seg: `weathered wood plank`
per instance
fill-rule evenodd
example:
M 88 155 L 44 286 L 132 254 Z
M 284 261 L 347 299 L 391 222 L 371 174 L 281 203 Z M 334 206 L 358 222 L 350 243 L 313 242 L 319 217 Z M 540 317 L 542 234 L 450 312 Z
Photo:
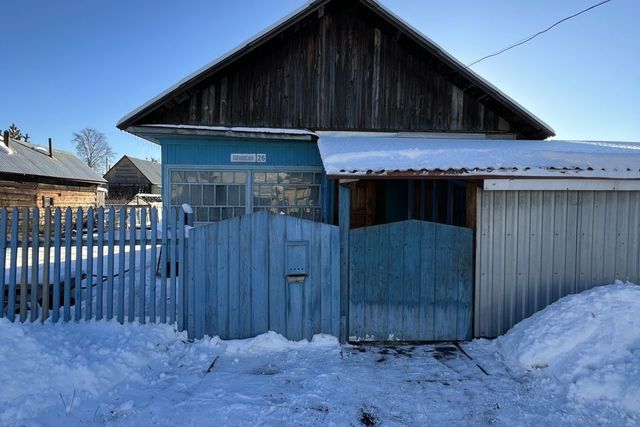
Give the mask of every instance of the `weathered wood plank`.
M 234 218 L 229 220 L 228 225 L 228 231 L 229 235 L 227 243 L 228 257 L 228 282 L 229 302 L 228 313 L 229 321 L 228 325 L 229 331 L 229 335 L 236 338 L 243 337 L 242 325 L 243 307 L 240 306 L 241 302 L 240 263 L 240 222 L 239 218 Z
M 420 222 L 413 220 L 403 222 L 404 243 L 403 246 L 403 280 L 404 288 L 402 310 L 403 321 L 402 326 L 402 335 L 405 340 L 420 340 L 419 329 L 419 324 L 420 280 L 421 250 L 420 239 Z
M 114 275 L 115 271 L 114 267 L 115 261 L 114 263 L 115 252 L 114 248 L 115 234 L 115 210 L 112 206 L 108 212 L 108 233 L 107 242 L 108 240 L 107 249 L 107 273 L 106 306 L 106 319 L 109 321 L 113 319 L 114 307 L 113 309 L 114 301 Z
M 178 261 L 177 258 L 177 210 L 173 207 L 170 211 L 170 229 L 167 237 L 169 240 L 169 248 L 170 280 L 169 303 L 169 314 L 168 316 L 170 324 L 175 324 L 176 319 L 177 273 L 178 275 L 177 266 Z
M 96 278 L 96 293 L 95 316 L 96 320 L 103 320 L 103 311 L 104 291 L 103 286 L 105 282 L 104 271 L 104 248 L 105 244 L 104 239 L 104 225 L 105 223 L 104 208 L 97 208 L 97 255 Z
M 119 231 L 118 262 L 118 290 L 117 294 L 118 298 L 118 303 L 117 320 L 120 324 L 124 324 L 125 302 L 125 271 L 126 273 L 125 264 L 125 242 L 127 218 L 127 212 L 125 207 L 121 207 L 119 214 Z
M 251 261 L 251 291 L 250 296 L 251 318 L 251 327 L 250 334 L 253 336 L 269 331 L 269 279 L 268 275 L 269 269 L 269 231 L 268 214 L 265 212 L 260 212 L 247 217 L 251 222 L 251 253 L 250 257 Z
M 14 208 L 12 212 L 11 221 L 10 253 L 10 267 L 8 285 L 7 318 L 12 322 L 15 322 L 16 304 L 16 285 L 18 249 L 19 212 L 17 208 Z
M 289 283 L 287 281 L 286 286 L 287 291 L 286 298 L 286 315 L 287 337 L 293 340 L 299 340 L 303 338 L 303 314 L 304 292 L 303 288 L 304 284 L 295 282 Z M 294 241 L 302 239 L 302 227 L 301 220 L 291 217 L 285 215 L 285 229 L 286 237 L 285 241 Z
M 40 216 L 38 207 L 34 207 L 32 211 L 31 249 L 31 270 L 30 281 L 29 279 L 31 293 L 30 310 L 30 322 L 35 322 L 38 318 L 39 313 L 38 308 L 38 300 L 39 294 L 38 290 L 39 286 L 39 227 Z M 21 294 L 21 300 L 26 298 L 27 294 Z
M 27 316 L 27 306 L 28 284 L 28 265 L 29 231 L 29 209 L 23 206 L 22 211 L 22 230 L 21 237 L 22 235 L 21 252 L 21 267 L 20 290 L 20 302 L 19 306 L 20 314 L 20 321 L 25 323 Z
M 403 323 L 404 281 L 404 265 L 403 261 L 404 253 L 404 236 L 403 223 L 394 223 L 389 225 L 389 233 L 390 237 L 389 244 L 389 277 L 388 308 L 388 320 L 389 334 L 388 338 L 391 340 L 403 339 Z
M 435 230 L 436 224 L 424 222 L 420 224 L 420 253 L 419 276 L 420 295 L 419 296 L 418 331 L 419 339 L 428 340 L 435 340 L 435 287 L 436 251 Z
M 230 321 L 229 314 L 230 306 L 229 271 L 229 238 L 230 234 L 229 227 L 229 221 L 223 221 L 218 224 L 217 256 L 218 260 L 217 281 L 217 292 L 218 294 L 216 311 L 218 322 L 218 333 L 222 339 L 227 339 L 230 337 L 230 329 L 229 325 Z
M 94 210 L 91 206 L 87 211 L 87 237 L 86 260 L 86 275 L 85 308 L 85 320 L 88 321 L 92 319 L 93 315 L 93 258 L 94 260 L 93 251 L 93 246 L 94 214 Z
M 135 309 L 136 283 L 136 213 L 135 208 L 131 207 L 129 211 L 129 247 L 128 282 L 127 284 L 128 288 L 128 303 L 127 318 L 129 324 L 136 320 Z
M 41 306 L 41 310 L 42 310 L 40 318 L 42 323 L 49 317 L 50 295 L 50 278 L 51 258 L 50 254 L 51 248 L 51 208 L 46 206 L 44 214 L 44 222 L 43 235 L 44 239 L 43 246 L 43 268 Z M 0 269 L 2 276 L 4 276 L 4 268 Z M 0 250 L 0 256 L 4 256 L 3 250 Z M 3 288 L 0 281 L 0 291 L 3 291 Z M 0 229 L 4 231 L 7 228 L 2 228 L 0 223 Z
M 6 236 L 7 230 L 7 224 L 8 214 L 6 208 L 0 208 L 0 229 L 2 233 L 0 236 L 0 318 L 4 317 L 5 296 L 6 266 L 6 251 L 7 237 L 11 240 L 11 236 Z
M 52 311 L 51 315 L 52 321 L 55 323 L 59 321 L 60 310 L 61 282 L 61 250 L 62 242 L 61 209 L 56 207 L 54 215 L 54 257 L 52 306 Z
M 168 253 L 170 249 L 169 243 L 169 229 L 168 225 L 171 219 L 170 211 L 167 207 L 164 207 L 162 217 L 163 218 L 162 223 L 161 246 L 160 251 L 161 254 L 160 259 L 160 295 L 159 308 L 160 316 L 159 323 L 167 323 L 167 277 Z
M 158 234 L 158 229 L 157 225 L 158 219 L 158 215 L 157 208 L 152 208 L 150 213 L 151 217 L 151 238 L 150 242 L 151 246 L 150 259 L 149 261 L 150 269 L 149 310 L 149 319 L 150 323 L 156 323 L 157 319 L 156 315 L 157 303 L 156 293 L 157 283 L 156 264 L 157 266 L 157 248 L 158 244 L 157 240 Z M 162 267 L 166 269 L 166 266 Z
M 239 287 L 238 291 L 238 306 L 240 317 L 239 329 L 243 338 L 251 337 L 252 310 L 251 299 L 252 286 L 251 275 L 253 263 L 251 251 L 252 242 L 251 227 L 251 216 L 245 216 L 239 217 L 239 229 L 238 264 L 239 272 L 238 283 Z
M 75 255 L 75 271 L 74 294 L 74 319 L 76 322 L 82 319 L 82 292 L 83 270 L 83 227 L 83 209 L 78 207 L 76 216 Z
M 147 211 L 145 207 L 140 210 L 140 244 L 139 267 L 139 276 L 138 309 L 138 319 L 139 323 L 144 324 L 146 323 L 146 264 L 147 266 L 146 258 L 147 246 L 146 227 Z
M 185 310 L 186 282 L 186 262 L 185 255 L 186 251 L 185 236 L 185 214 L 183 210 L 179 209 L 176 214 L 177 216 L 177 225 L 175 229 L 175 234 L 177 242 L 177 262 L 178 260 L 177 295 L 176 301 L 177 309 L 177 318 L 178 330 L 185 330 L 186 316 Z
M 287 318 L 286 314 L 287 300 L 287 294 L 286 289 L 287 285 L 284 271 L 285 257 L 285 222 L 281 217 L 269 215 L 268 220 L 268 233 L 269 241 L 268 245 L 269 267 L 269 329 L 287 336 Z
M 73 226 L 72 221 L 72 212 L 71 208 L 67 208 L 65 212 L 65 271 L 63 291 L 63 320 L 66 322 L 70 321 L 71 294 L 72 292 L 71 281 L 72 245 L 72 230 Z

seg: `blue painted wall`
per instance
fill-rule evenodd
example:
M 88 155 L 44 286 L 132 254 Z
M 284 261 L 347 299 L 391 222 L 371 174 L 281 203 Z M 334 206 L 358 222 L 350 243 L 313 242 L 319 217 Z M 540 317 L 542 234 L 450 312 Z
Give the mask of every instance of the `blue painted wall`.
M 273 166 L 277 165 L 322 167 L 322 163 L 316 143 L 307 141 L 290 141 L 247 139 L 220 139 L 169 138 L 160 140 L 162 155 L 162 161 L 164 165 L 241 165 L 245 163 L 230 163 L 230 153 L 267 153 L 267 163 L 249 163 L 245 165 L 258 166 Z

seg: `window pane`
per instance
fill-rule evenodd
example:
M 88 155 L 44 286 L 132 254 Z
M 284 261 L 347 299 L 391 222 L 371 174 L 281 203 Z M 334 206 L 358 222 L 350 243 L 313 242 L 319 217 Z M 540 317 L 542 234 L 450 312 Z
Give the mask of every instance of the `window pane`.
M 253 182 L 256 183 L 265 183 L 266 181 L 266 174 L 263 172 L 254 172 L 253 177 Z
M 243 207 L 239 207 L 241 208 L 234 208 L 234 216 L 236 217 L 241 216 L 245 214 L 245 208 Z
M 204 207 L 196 207 L 195 212 L 195 220 L 199 222 L 209 221 L 208 220 L 208 208 Z
M 222 216 L 221 218 L 222 220 L 229 219 L 233 217 L 233 208 L 227 207 L 221 209 L 222 211 Z
M 216 186 L 216 204 L 219 206 L 227 205 L 227 188 L 226 186 L 222 186 L 218 185 L 220 186 Z
M 232 172 L 223 172 L 222 175 L 222 182 L 225 184 L 229 184 L 233 183 L 234 179 L 234 173 Z
M 320 173 L 315 173 L 315 184 L 321 184 L 322 182 L 322 174 Z
M 308 184 L 313 184 L 314 182 L 313 174 L 311 173 L 303 173 L 302 180 L 303 183 Z
M 206 205 L 210 206 L 215 205 L 215 186 L 211 185 L 207 185 L 203 186 L 203 204 Z
M 185 181 L 189 183 L 196 183 L 197 181 L 197 179 L 198 173 L 193 171 L 187 171 L 189 172 L 185 172 Z
M 203 201 L 202 192 L 202 185 L 191 185 L 190 188 L 190 194 L 189 203 L 192 205 L 202 205 L 202 199 Z
M 209 181 L 212 183 L 221 183 L 222 181 L 222 173 L 220 172 L 211 172 L 210 174 Z
M 243 185 L 237 187 L 239 187 L 240 194 L 240 198 L 239 205 L 241 206 L 245 206 L 246 204 L 246 187 Z
M 239 184 L 243 184 L 246 183 L 246 173 L 244 172 L 235 172 L 235 183 Z
M 278 177 L 277 173 L 267 173 L 266 176 L 266 182 L 272 184 L 277 184 L 278 182 Z
M 171 182 L 174 183 L 180 183 L 184 182 L 184 173 L 180 171 L 172 171 L 171 174 Z
M 220 219 L 220 208 L 209 208 L 209 221 L 219 221 Z
M 208 183 L 209 181 L 209 172 L 198 172 L 198 182 L 201 183 Z
M 238 186 L 232 185 L 228 187 L 228 205 L 235 205 L 233 206 L 239 205 L 240 199 L 240 194 Z

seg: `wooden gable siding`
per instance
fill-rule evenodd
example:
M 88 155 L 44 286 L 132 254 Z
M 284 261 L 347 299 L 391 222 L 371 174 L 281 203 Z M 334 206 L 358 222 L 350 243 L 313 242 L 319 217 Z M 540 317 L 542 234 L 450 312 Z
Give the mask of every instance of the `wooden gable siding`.
M 133 163 L 132 161 L 125 156 L 112 167 L 105 175 L 105 179 L 108 181 L 109 185 L 151 185 L 152 183 L 139 170 Z
M 179 124 L 298 128 L 321 130 L 347 130 L 517 133 L 526 138 L 524 128 L 519 129 L 472 96 L 452 83 L 453 75 L 441 62 L 368 9 L 356 2 L 345 1 L 332 3 L 265 44 L 207 78 L 144 118 L 140 124 Z

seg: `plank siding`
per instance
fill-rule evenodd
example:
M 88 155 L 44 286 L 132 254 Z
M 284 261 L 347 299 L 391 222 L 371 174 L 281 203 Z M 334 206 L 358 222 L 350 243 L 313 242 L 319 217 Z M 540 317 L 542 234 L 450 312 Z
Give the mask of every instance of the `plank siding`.
M 395 27 L 356 1 L 331 2 L 322 15 L 312 14 L 276 37 L 199 81 L 141 119 L 140 124 L 159 124 L 225 125 L 259 127 L 304 128 L 320 130 L 356 130 L 517 133 L 526 138 L 530 129 L 511 113 L 512 124 L 504 117 L 508 112 L 505 107 L 465 81 L 461 80 L 435 56 L 424 49 L 413 39 L 399 33 Z M 493 104 L 483 104 L 480 97 Z
M 340 312 L 335 307 L 339 305 L 339 271 L 333 268 L 339 263 L 339 250 L 338 227 L 291 217 L 260 212 L 190 229 L 188 241 L 195 242 L 189 246 L 188 259 L 198 256 L 198 261 L 191 263 L 201 270 L 187 276 L 187 287 L 197 296 L 190 301 L 189 308 L 195 312 L 195 324 L 188 323 L 189 336 L 197 338 L 207 335 L 230 339 L 251 337 L 269 331 L 278 332 L 293 340 L 310 339 L 317 333 L 338 334 L 340 322 Z M 286 242 L 300 240 L 309 242 L 309 272 L 302 282 L 288 282 L 284 269 L 286 258 Z M 218 273 L 202 275 L 204 269 Z
M 516 323 L 564 296 L 618 280 L 640 282 L 640 273 L 638 265 L 640 220 L 639 213 L 640 192 L 588 191 L 484 191 L 479 189 L 478 194 L 476 244 L 475 324 L 473 333 L 477 337 L 493 337 L 503 334 Z M 506 209 L 503 202 L 507 198 Z

